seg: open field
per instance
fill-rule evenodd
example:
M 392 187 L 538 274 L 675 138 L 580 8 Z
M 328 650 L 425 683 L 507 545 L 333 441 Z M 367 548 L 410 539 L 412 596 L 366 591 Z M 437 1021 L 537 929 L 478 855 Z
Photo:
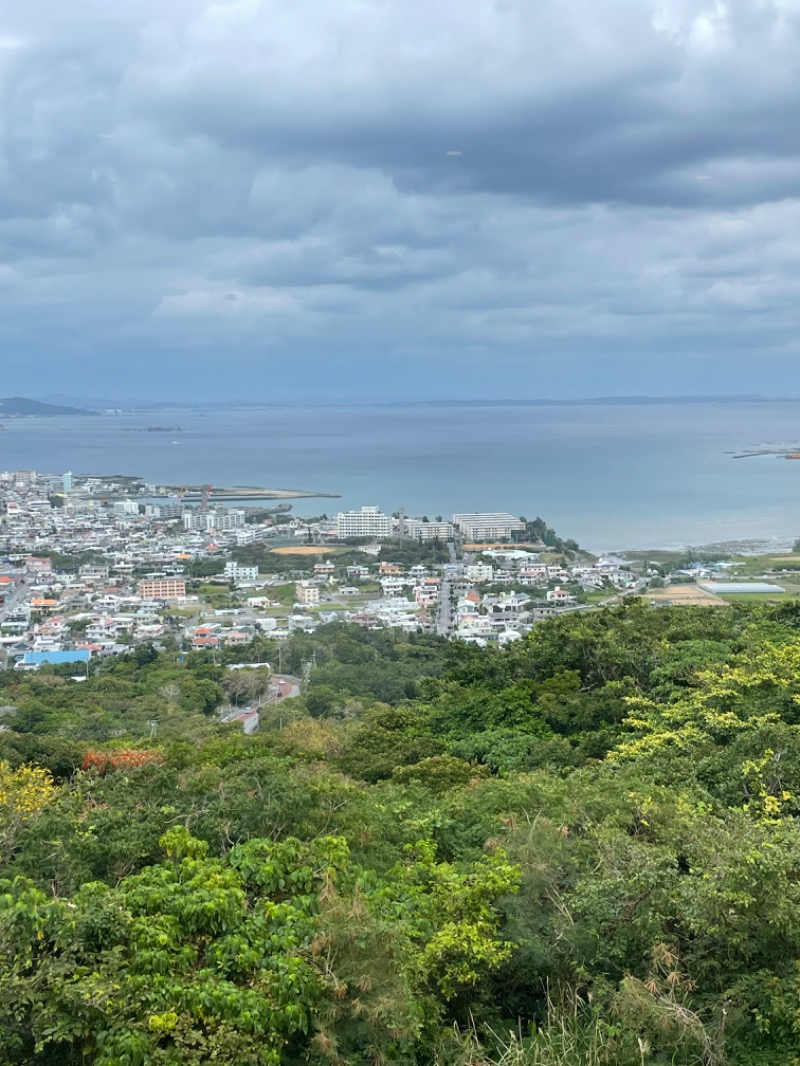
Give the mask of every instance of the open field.
M 730 561 L 734 563 L 734 568 L 730 571 L 738 577 L 759 576 L 777 570 L 788 568 L 794 569 L 800 567 L 800 554 L 783 552 L 785 553 L 774 555 L 744 556 L 733 556 Z
M 794 598 L 791 594 L 785 593 L 727 593 L 721 597 L 726 603 L 767 603 L 771 602 L 776 603 L 782 600 Z
M 712 594 L 694 585 L 676 585 L 667 588 L 659 589 L 645 590 L 643 594 L 651 600 L 660 601 L 667 601 L 677 606 L 683 605 L 694 606 L 723 606 L 725 601 L 718 596 Z
M 606 589 L 600 589 L 585 592 L 585 600 L 587 604 L 594 604 L 601 603 L 605 601 L 613 602 L 619 599 L 621 593 L 616 593 L 612 590 Z
M 271 549 L 272 553 L 278 555 L 290 555 L 309 556 L 334 554 L 342 550 L 341 548 L 334 548 L 318 545 L 290 545 Z

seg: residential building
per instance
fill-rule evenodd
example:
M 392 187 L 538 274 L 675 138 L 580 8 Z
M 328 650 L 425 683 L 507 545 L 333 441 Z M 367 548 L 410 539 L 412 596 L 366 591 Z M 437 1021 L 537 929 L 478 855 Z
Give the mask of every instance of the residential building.
M 493 575 L 493 567 L 491 564 L 479 563 L 466 566 L 465 572 L 467 579 L 476 582 L 492 581 Z
M 473 514 L 453 514 L 452 522 L 466 542 L 488 542 L 507 539 L 511 537 L 512 533 L 524 530 L 524 523 L 507 513 L 477 513 Z
M 439 588 L 435 585 L 420 585 L 415 588 L 414 593 L 417 606 L 421 608 L 429 608 L 435 605 L 439 599 Z
M 115 501 L 111 507 L 115 515 L 128 516 L 134 516 L 139 514 L 139 505 L 135 500 L 127 499 L 119 501 Z
M 560 587 L 554 589 L 546 593 L 546 601 L 550 604 L 555 604 L 564 606 L 573 605 L 577 602 L 575 596 Z
M 390 537 L 393 531 L 393 518 L 381 512 L 379 508 L 374 506 L 363 506 L 360 511 L 352 511 L 339 513 L 336 518 L 337 528 L 337 533 L 340 538 L 353 537 L 369 537 L 379 539 Z
M 145 505 L 145 516 L 152 518 L 160 518 L 166 520 L 181 519 L 183 514 L 183 509 L 180 504 L 149 504 Z
M 416 519 L 406 519 L 403 524 L 405 533 L 409 536 L 420 541 L 447 541 L 453 539 L 453 524 L 449 522 L 428 522 Z
M 393 597 L 401 596 L 405 587 L 414 585 L 414 580 L 406 575 L 391 575 L 379 577 L 379 582 L 384 596 Z
M 186 583 L 183 579 L 172 577 L 170 578 L 153 578 L 140 581 L 138 587 L 139 596 L 144 600 L 173 600 L 186 598 Z
M 209 531 L 231 531 L 245 526 L 245 511 L 238 509 L 221 509 L 205 511 L 183 510 L 183 521 L 184 529 L 188 531 L 198 530 Z
M 25 568 L 26 572 L 35 574 L 50 573 L 52 570 L 52 563 L 50 557 L 38 557 L 30 556 L 25 561 Z
M 296 592 L 297 602 L 306 606 L 318 606 L 320 602 L 320 590 L 317 585 L 309 581 L 301 581 L 296 584 Z
M 245 580 L 256 580 L 259 575 L 259 570 L 258 566 L 244 566 L 232 561 L 225 563 L 224 576 L 234 581 Z

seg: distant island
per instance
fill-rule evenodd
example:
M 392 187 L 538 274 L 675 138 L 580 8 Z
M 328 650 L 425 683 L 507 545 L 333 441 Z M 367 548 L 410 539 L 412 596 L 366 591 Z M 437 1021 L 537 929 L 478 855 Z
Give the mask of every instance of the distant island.
M 681 395 L 661 397 L 657 396 L 632 395 L 628 396 L 609 396 L 563 399 L 534 398 L 530 399 L 471 399 L 449 400 L 414 400 L 379 403 L 374 406 L 395 407 L 468 407 L 603 406 L 630 406 L 699 404 L 797 403 L 800 397 L 774 397 L 750 395 Z M 369 404 L 358 404 L 357 406 L 373 406 Z
M 342 408 L 519 408 L 602 406 L 606 407 L 732 404 L 800 403 L 800 397 L 745 394 L 699 395 L 650 396 L 646 395 L 590 396 L 571 398 L 484 398 L 460 399 L 434 398 L 387 401 L 375 400 L 331 400 L 324 402 L 300 401 L 274 398 L 269 401 L 252 398 L 245 400 L 164 401 L 150 402 L 139 399 L 134 402 L 91 398 L 76 400 L 87 407 L 63 406 L 56 404 L 36 404 L 41 409 L 19 412 L 34 414 L 131 414 L 173 411 L 192 411 L 203 415 L 216 411 L 309 408 L 315 409 Z M 7 404 L 12 402 L 33 405 L 37 401 L 16 399 L 1 402 Z M 52 400 L 62 400 L 61 395 L 53 395 Z M 0 417 L 5 412 L 0 407 Z
M 94 416 L 98 412 L 80 408 L 45 403 L 21 397 L 0 398 L 0 417 L 9 418 L 33 416 L 46 417 L 59 417 L 85 415 Z

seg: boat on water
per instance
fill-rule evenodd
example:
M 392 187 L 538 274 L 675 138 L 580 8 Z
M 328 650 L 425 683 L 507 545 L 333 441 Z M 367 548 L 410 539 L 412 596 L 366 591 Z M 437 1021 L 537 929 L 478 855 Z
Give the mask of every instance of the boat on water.
M 790 460 L 800 460 L 800 452 L 792 452 L 784 455 L 785 459 Z

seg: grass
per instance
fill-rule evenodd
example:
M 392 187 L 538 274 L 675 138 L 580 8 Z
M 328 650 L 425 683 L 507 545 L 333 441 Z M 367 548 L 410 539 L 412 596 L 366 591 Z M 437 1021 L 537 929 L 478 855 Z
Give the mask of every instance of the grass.
M 291 545 L 278 547 L 271 549 L 272 554 L 279 555 L 287 555 L 308 556 L 331 555 L 340 554 L 347 549 L 340 547 L 333 547 L 318 545 Z
M 620 593 L 611 589 L 599 589 L 585 592 L 585 602 L 588 604 L 595 604 L 618 597 Z
M 790 570 L 796 567 L 800 571 L 800 554 L 784 552 L 770 555 L 746 556 L 733 556 L 729 561 L 735 565 L 730 572 L 738 577 L 759 576 L 776 571 Z
M 720 599 L 730 603 L 742 602 L 763 603 L 767 603 L 771 602 L 776 603 L 787 598 L 796 598 L 797 594 L 779 593 L 731 593 L 729 594 L 720 595 Z
M 289 582 L 275 586 L 271 586 L 267 592 L 268 598 L 282 606 L 291 607 L 297 599 L 296 586 L 296 582 Z
M 660 566 L 673 566 L 685 562 L 689 554 L 698 561 L 715 561 L 723 557 L 718 553 L 690 552 L 688 548 L 683 550 L 654 550 L 648 551 L 638 550 L 622 552 L 622 556 L 627 560 L 639 562 L 646 562 Z
M 193 617 L 201 612 L 200 605 L 190 608 L 176 608 L 178 607 L 169 608 L 163 612 L 166 617 L 185 618 Z

